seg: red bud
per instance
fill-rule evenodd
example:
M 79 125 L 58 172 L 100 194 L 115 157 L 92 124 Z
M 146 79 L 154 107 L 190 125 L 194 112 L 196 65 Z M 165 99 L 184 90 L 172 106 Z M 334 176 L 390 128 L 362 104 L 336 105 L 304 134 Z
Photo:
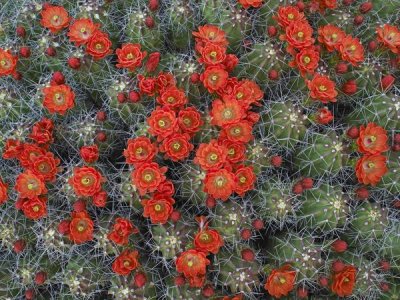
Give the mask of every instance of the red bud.
M 381 89 L 384 91 L 389 90 L 393 85 L 395 81 L 395 78 L 391 75 L 386 75 L 382 77 L 380 85 L 381 85 Z
M 367 188 L 363 187 L 360 187 L 355 190 L 356 197 L 361 200 L 365 200 L 369 198 L 369 192 Z
M 159 52 L 155 52 L 150 54 L 145 66 L 146 71 L 148 72 L 152 72 L 158 67 L 160 59 L 161 54 Z
M 277 34 L 277 28 L 274 26 L 268 26 L 267 31 L 267 32 L 270 38 L 271 37 L 275 37 Z
M 282 164 L 282 157 L 278 155 L 274 155 L 276 156 L 272 156 L 270 161 L 272 166 L 276 167 L 280 167 Z
M 33 289 L 29 289 L 25 291 L 25 299 L 28 300 L 33 300 L 35 297 L 35 293 Z
M 125 93 L 121 92 L 117 94 L 117 101 L 120 103 L 124 103 L 126 99 Z
M 75 212 L 79 212 L 78 213 L 86 210 L 86 205 L 85 201 L 81 200 L 76 201 L 73 205 L 73 208 Z
M 24 27 L 22 26 L 18 26 L 16 29 L 16 34 L 20 37 L 24 38 L 26 35 L 26 31 Z
M 329 281 L 327 277 L 320 277 L 319 280 L 320 285 L 324 287 L 327 287 L 329 283 Z
M 241 255 L 242 259 L 248 262 L 254 261 L 255 257 L 255 254 L 253 250 L 249 249 L 244 249 L 241 251 Z
M 270 80 L 275 80 L 279 79 L 279 72 L 273 69 L 268 72 L 268 76 Z
M 98 111 L 96 115 L 97 120 L 101 122 L 105 121 L 107 119 L 106 112 L 104 111 Z
M 133 282 L 135 287 L 140 288 L 144 286 L 146 284 L 147 280 L 146 275 L 142 272 L 138 272 L 140 273 L 136 273 L 134 276 Z
M 155 24 L 154 20 L 151 16 L 147 16 L 145 20 L 145 25 L 149 28 L 153 28 Z
M 343 74 L 347 73 L 348 69 L 348 67 L 346 63 L 344 62 L 339 62 L 336 67 L 335 69 L 337 74 Z
M 372 2 L 365 2 L 361 4 L 360 7 L 360 12 L 364 14 L 369 12 L 373 7 L 373 6 Z
M 313 186 L 314 182 L 312 178 L 307 177 L 307 178 L 302 179 L 301 184 L 302 188 L 306 190 L 309 189 L 311 189 Z
M 292 191 L 293 193 L 297 195 L 299 195 L 303 193 L 303 188 L 301 184 L 299 183 L 297 183 L 293 186 Z
M 193 73 L 192 75 L 191 73 L 190 80 L 191 82 L 195 84 L 196 83 L 198 83 L 200 79 L 200 75 L 197 73 Z
M 209 208 L 214 208 L 216 205 L 216 200 L 212 197 L 208 197 L 206 200 L 206 206 Z
M 357 26 L 362 24 L 364 20 L 364 17 L 362 15 L 359 15 L 355 16 L 355 17 L 353 21 L 354 25 L 358 25 Z
M 376 41 L 370 41 L 368 44 L 368 50 L 371 52 L 373 52 L 377 49 L 378 45 Z
M 335 252 L 340 253 L 344 252 L 346 251 L 348 246 L 346 242 L 342 240 L 337 240 L 332 243 L 332 248 Z
M 31 54 L 30 48 L 25 46 L 23 47 L 21 47 L 19 52 L 20 56 L 24 57 L 25 58 L 29 58 Z
M 140 100 L 140 94 L 138 92 L 134 91 L 130 91 L 128 97 L 130 102 L 136 103 L 137 102 Z
M 56 55 L 56 51 L 55 48 L 51 47 L 49 47 L 45 50 L 45 54 L 51 57 L 54 57 Z
M 202 290 L 202 295 L 207 298 L 212 297 L 214 294 L 215 293 L 214 290 L 212 286 L 208 284 L 208 285 L 205 286 Z
M 23 240 L 21 239 L 14 242 L 13 249 L 15 253 L 20 253 L 24 250 L 26 246 L 26 242 Z
M 35 278 L 35 282 L 37 285 L 41 285 L 44 284 L 47 278 L 47 273 L 43 271 L 39 271 L 41 272 L 36 273 Z
M 159 8 L 159 4 L 158 0 L 150 0 L 149 3 L 149 8 L 151 11 L 155 11 Z
M 340 272 L 345 268 L 345 264 L 341 261 L 339 260 L 335 260 L 332 264 L 332 268 L 334 272 Z
M 60 222 L 58 226 L 58 230 L 61 234 L 65 235 L 69 234 L 70 230 L 70 221 L 68 220 L 64 220 Z
M 384 271 L 389 271 L 391 267 L 389 262 L 387 261 L 381 261 L 379 265 L 380 265 L 380 268 Z
M 244 240 L 249 240 L 252 236 L 252 232 L 251 230 L 246 228 L 247 229 L 243 229 L 241 232 L 241 238 Z
M 107 134 L 106 136 L 105 132 L 101 131 L 97 133 L 96 136 L 96 141 L 101 142 L 105 142 L 107 138 Z
M 181 218 L 181 213 L 179 211 L 175 210 L 171 213 L 170 217 L 171 221 L 175 223 L 179 221 Z
M 308 293 L 307 289 L 306 289 L 303 287 L 299 287 L 297 290 L 297 294 L 298 298 L 303 299 L 307 298 L 308 297 Z
M 79 69 L 81 65 L 81 62 L 79 58 L 75 57 L 72 57 L 68 59 L 68 63 L 69 67 L 71 67 L 73 69 Z
M 350 127 L 347 131 L 347 133 L 346 133 L 349 138 L 353 139 L 357 139 L 359 135 L 359 131 L 358 127 L 354 126 Z
M 260 230 L 264 228 L 264 223 L 261 219 L 257 219 L 253 221 L 252 224 L 253 228 L 257 230 Z
M 186 281 L 185 277 L 181 276 L 177 276 L 174 280 L 176 286 L 183 286 L 186 282 Z
M 60 85 L 65 83 L 65 78 L 62 72 L 58 71 L 57 71 L 53 73 L 51 81 L 56 85 Z
M 342 87 L 342 90 L 345 94 L 350 95 L 352 95 L 356 93 L 357 91 L 357 85 L 355 80 L 348 80 L 347 83 L 346 81 Z

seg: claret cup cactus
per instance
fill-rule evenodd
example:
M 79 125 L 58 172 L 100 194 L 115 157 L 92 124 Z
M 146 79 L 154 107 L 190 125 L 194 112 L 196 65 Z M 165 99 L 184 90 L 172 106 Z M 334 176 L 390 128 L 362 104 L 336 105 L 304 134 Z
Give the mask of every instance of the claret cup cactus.
M 375 300 L 400 299 L 400 33 L 399 0 L 78 0 L 16 0 L 1 2 L 0 26 L 0 300 L 60 299 L 65 300 L 204 300 L 323 299 Z

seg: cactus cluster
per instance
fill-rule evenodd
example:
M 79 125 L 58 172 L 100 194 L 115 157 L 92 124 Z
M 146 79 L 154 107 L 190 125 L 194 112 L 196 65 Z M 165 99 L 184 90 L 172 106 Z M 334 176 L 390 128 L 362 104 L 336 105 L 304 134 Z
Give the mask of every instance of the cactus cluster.
M 14 0 L 1 3 L 0 13 L 0 300 L 60 299 L 174 300 L 317 299 L 400 300 L 400 0 L 53 0 Z

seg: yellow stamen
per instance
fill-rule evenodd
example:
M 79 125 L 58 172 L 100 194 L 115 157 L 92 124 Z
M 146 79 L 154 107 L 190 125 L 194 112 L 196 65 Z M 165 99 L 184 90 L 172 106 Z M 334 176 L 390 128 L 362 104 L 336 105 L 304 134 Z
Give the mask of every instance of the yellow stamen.
M 162 208 L 160 204 L 156 204 L 154 207 L 155 211 L 159 212 L 159 210 L 160 212 Z
M 289 15 L 287 16 L 289 20 L 293 20 L 294 18 L 294 14 L 290 13 L 291 14 L 287 14 Z
M 310 63 L 311 60 L 310 57 L 306 56 L 303 58 L 303 60 L 306 64 Z
M 300 31 L 300 32 L 297 33 L 297 35 L 300 39 L 301 38 L 304 36 L 304 33 Z
M 327 90 L 326 86 L 322 85 L 320 87 L 319 85 L 319 90 L 322 91 L 326 91 Z

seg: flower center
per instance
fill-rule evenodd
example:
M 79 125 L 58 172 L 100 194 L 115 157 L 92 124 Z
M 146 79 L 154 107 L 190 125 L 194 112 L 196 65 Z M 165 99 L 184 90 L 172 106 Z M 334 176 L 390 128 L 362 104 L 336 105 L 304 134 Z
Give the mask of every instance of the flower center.
M 207 233 L 203 233 L 200 235 L 200 239 L 203 241 L 208 241 L 210 237 Z
M 81 179 L 81 183 L 85 186 L 88 186 L 91 182 L 90 178 L 86 177 L 84 177 Z
M 305 56 L 303 60 L 306 64 L 310 63 L 311 60 L 309 56 Z
M 189 118 L 184 118 L 183 121 L 184 124 L 189 125 L 191 124 L 191 119 Z
M 77 228 L 77 229 L 79 232 L 83 232 L 85 230 L 85 226 L 83 225 L 79 225 Z
M 173 144 L 173 147 L 175 150 L 179 150 L 181 147 L 181 145 L 177 142 Z
M 241 99 L 243 97 L 243 93 L 242 92 L 238 92 L 240 93 L 237 93 L 236 97 L 237 99 Z
M 162 208 L 160 204 L 156 204 L 154 207 L 154 210 L 158 212 L 162 210 Z
M 216 185 L 219 187 L 222 187 L 224 184 L 224 178 L 219 177 L 216 181 Z
M 344 282 L 349 282 L 350 280 L 346 277 L 345 279 L 344 277 Z
M 145 177 L 143 177 L 146 182 L 148 182 L 152 181 L 153 177 L 153 175 L 149 173 L 148 173 L 143 176 Z
M 352 51 L 356 50 L 356 46 L 355 45 L 351 45 L 349 49 Z
M 320 85 L 319 88 L 320 91 L 326 91 L 327 90 L 326 86 L 322 85 Z
M 289 20 L 293 20 L 294 18 L 294 14 L 290 13 L 291 14 L 287 14 L 289 15 L 287 16 Z
M 217 52 L 216 51 L 212 51 L 212 53 L 211 51 L 209 55 L 211 56 L 209 57 L 216 58 L 217 54 Z
M 232 131 L 235 132 L 233 133 L 237 135 L 241 133 L 241 132 L 240 128 L 236 128 Z
M 279 280 L 279 281 L 281 284 L 285 284 L 286 283 L 286 279 L 284 277 L 280 277 Z
M 245 183 L 246 181 L 246 177 L 242 176 L 241 176 L 239 180 L 241 183 Z
M 369 162 L 368 165 L 369 168 L 374 168 L 375 166 L 376 165 L 372 162 Z
M 54 96 L 53 101 L 54 99 L 54 101 L 57 105 L 61 105 L 64 104 L 65 101 L 63 95 L 60 93 L 56 93 Z
M 297 36 L 300 38 L 302 38 L 304 35 L 305 34 L 301 31 L 297 33 Z
M 126 267 L 129 267 L 130 265 L 130 261 L 129 260 L 125 260 L 123 264 L 125 268 Z
M 138 147 L 136 150 L 136 154 L 140 155 L 141 154 L 143 153 L 143 148 L 142 147 Z
M 80 30 L 81 33 L 86 33 L 86 28 L 84 27 L 83 26 Z
M 214 81 L 215 81 L 219 78 L 218 77 L 217 75 L 213 75 L 212 77 L 211 75 L 211 80 Z
M 218 159 L 218 155 L 214 153 L 213 152 L 210 156 L 210 160 L 212 161 L 216 161 Z
M 167 100 L 169 103 L 173 103 L 175 99 L 175 98 L 171 96 L 167 98 Z
M 27 187 L 29 190 L 33 190 L 36 189 L 37 185 L 36 183 L 29 183 L 27 186 Z
M 96 49 L 99 50 L 103 49 L 103 45 L 101 43 L 97 43 L 95 46 Z
M 130 59 L 134 58 L 134 55 L 131 53 L 130 53 L 125 57 L 130 60 Z
M 209 38 L 213 39 L 215 36 L 215 32 L 210 32 L 208 36 L 209 36 Z
M 226 109 L 223 114 L 223 115 L 225 119 L 229 119 L 232 118 L 233 114 L 231 110 L 230 109 Z
M 187 265 L 190 267 L 194 266 L 193 265 L 193 262 L 192 261 L 188 261 Z
M 234 148 L 230 148 L 228 151 L 229 156 L 230 155 L 234 155 L 235 153 L 235 149 Z
M 166 124 L 164 120 L 160 120 L 159 119 L 158 124 L 160 127 L 164 127 Z
M 1 66 L 5 66 L 7 63 L 8 62 L 4 59 L 3 58 L 0 62 Z
M 336 33 L 333 33 L 332 36 L 331 36 L 334 41 L 336 40 L 338 36 L 337 35 Z
M 40 209 L 41 208 L 37 205 L 34 205 L 32 209 L 34 212 L 38 212 Z

